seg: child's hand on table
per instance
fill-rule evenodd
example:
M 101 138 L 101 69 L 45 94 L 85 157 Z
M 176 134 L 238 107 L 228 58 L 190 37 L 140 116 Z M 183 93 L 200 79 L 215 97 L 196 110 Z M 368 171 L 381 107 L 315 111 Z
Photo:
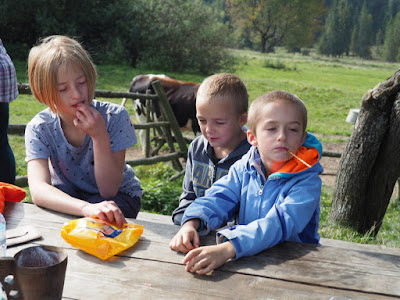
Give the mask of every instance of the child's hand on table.
M 96 217 L 101 220 L 106 221 L 110 223 L 115 223 L 118 227 L 122 227 L 124 223 L 127 223 L 123 214 L 114 201 L 101 201 L 103 202 L 93 204 L 89 203 L 83 207 L 83 215 L 86 217 Z
M 184 223 L 178 232 L 169 243 L 170 249 L 181 252 L 186 253 L 193 249 L 198 248 L 200 244 L 199 237 L 197 229 L 200 225 L 200 219 L 194 219 L 188 221 Z

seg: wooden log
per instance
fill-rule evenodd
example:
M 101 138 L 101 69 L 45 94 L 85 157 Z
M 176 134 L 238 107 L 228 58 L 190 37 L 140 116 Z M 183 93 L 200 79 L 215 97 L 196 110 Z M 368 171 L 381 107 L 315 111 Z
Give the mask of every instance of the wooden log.
M 8 129 L 8 134 L 11 135 L 24 135 L 26 126 L 26 124 L 9 124 Z
M 340 158 L 342 154 L 337 152 L 333 152 L 323 151 L 322 154 L 322 156 L 331 157 L 333 157 Z
M 135 130 L 142 130 L 152 128 L 168 127 L 169 126 L 169 122 L 165 121 L 161 121 L 159 122 L 148 123 L 138 124 L 134 124 Z M 11 135 L 24 135 L 26 124 L 9 124 L 8 130 L 8 134 Z
M 187 153 L 179 152 L 173 152 L 175 153 L 170 153 L 163 155 L 155 156 L 147 158 L 143 158 L 134 160 L 130 160 L 126 161 L 126 163 L 132 166 L 143 165 L 148 165 L 155 164 L 159 162 L 164 162 L 172 160 L 179 159 L 179 157 L 183 157 Z
M 110 98 L 127 98 L 144 100 L 149 99 L 153 100 L 158 99 L 158 96 L 153 94 L 149 95 L 127 92 L 113 91 L 97 89 L 95 91 L 95 96 L 97 97 Z M 18 83 L 18 89 L 20 94 L 32 94 L 29 84 L 23 83 Z
M 154 100 L 158 98 L 156 95 L 152 94 L 146 95 L 148 94 L 143 94 L 127 92 L 113 91 L 96 89 L 95 94 L 96 97 L 111 98 L 127 98 L 145 100 L 149 99 Z
M 155 156 L 147 158 L 143 158 L 132 160 L 127 160 L 126 163 L 132 166 L 132 167 L 142 165 L 150 165 L 155 164 L 161 162 L 167 162 L 173 160 L 180 159 L 178 158 L 186 156 L 186 153 L 178 152 L 173 152 L 175 153 L 170 153 L 163 155 Z M 17 176 L 16 179 L 15 185 L 16 185 L 20 187 L 27 187 L 28 185 L 28 179 L 26 175 L 22 175 L 24 176 Z
M 141 130 L 145 129 L 154 128 L 167 127 L 169 126 L 169 122 L 165 121 L 161 121 L 157 122 L 145 123 L 138 124 L 134 124 L 135 129 Z
M 331 221 L 351 226 L 361 233 L 365 233 L 372 229 L 376 234 L 381 222 L 380 215 L 381 209 L 377 210 L 376 205 L 386 210 L 387 196 L 392 194 L 394 182 L 398 177 L 398 163 L 393 160 L 398 152 L 397 142 L 391 141 L 393 137 L 388 128 L 400 126 L 398 123 L 391 121 L 392 112 L 397 94 L 400 90 L 400 71 L 397 71 L 393 76 L 366 93 L 363 97 L 360 112 L 356 122 L 354 130 L 340 160 L 330 216 Z M 382 174 L 385 173 L 385 177 L 379 179 L 373 174 Z M 388 156 L 389 152 L 393 155 Z M 381 168 L 390 168 L 385 170 Z M 388 146 L 387 150 L 383 149 Z
M 365 205 L 365 219 L 364 223 L 365 229 L 369 228 L 373 228 L 375 234 L 377 234 L 381 225 L 392 195 L 394 187 L 400 175 L 400 151 L 399 153 L 400 145 L 400 98 L 397 94 L 391 113 L 388 130 L 385 135 L 378 153 L 376 161 L 373 165 L 369 179 L 368 177 Z

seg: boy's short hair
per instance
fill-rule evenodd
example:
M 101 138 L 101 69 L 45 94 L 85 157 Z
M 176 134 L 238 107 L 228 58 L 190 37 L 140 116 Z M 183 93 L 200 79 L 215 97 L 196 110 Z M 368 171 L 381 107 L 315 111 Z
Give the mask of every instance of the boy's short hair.
M 236 108 L 239 114 L 247 113 L 248 109 L 248 94 L 247 89 L 245 85 L 241 79 L 237 76 L 232 74 L 224 73 L 220 73 L 208 77 L 202 82 L 198 90 L 197 95 L 197 100 L 201 97 L 214 101 L 225 100 L 231 101 L 231 102 Z
M 56 114 L 59 99 L 57 95 L 58 89 L 57 77 L 60 67 L 65 67 L 72 64 L 76 64 L 80 66 L 87 80 L 89 101 L 93 100 L 95 93 L 95 87 L 97 75 L 96 69 L 88 54 L 83 48 L 80 43 L 73 39 L 66 36 L 54 35 L 39 40 L 36 46 L 31 49 L 28 59 L 28 69 L 29 81 L 32 92 L 38 102 L 45 104 Z
M 260 96 L 252 102 L 249 111 L 248 120 L 248 124 L 249 128 L 254 134 L 258 123 L 259 123 L 260 113 L 259 113 L 266 104 L 278 101 L 286 101 L 298 107 L 302 114 L 303 118 L 303 129 L 305 132 L 307 125 L 307 111 L 306 107 L 304 103 L 300 98 L 293 94 L 285 91 L 273 91 L 264 94 Z

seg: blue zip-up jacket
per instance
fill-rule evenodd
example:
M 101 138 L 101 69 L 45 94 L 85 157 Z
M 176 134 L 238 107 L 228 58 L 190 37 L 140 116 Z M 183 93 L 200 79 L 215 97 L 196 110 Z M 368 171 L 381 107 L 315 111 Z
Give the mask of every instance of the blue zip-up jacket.
M 277 172 L 272 174 L 266 179 L 261 169 L 261 160 L 257 147 L 252 147 L 248 153 L 231 167 L 228 175 L 219 180 L 206 192 L 205 196 L 197 199 L 187 208 L 182 220 L 182 224 L 190 219 L 199 218 L 204 222 L 204 227 L 199 233 L 203 235 L 207 234 L 212 230 L 218 228 L 228 220 L 232 219 L 233 215 L 239 211 L 239 224 L 232 227 L 220 229 L 217 233 L 217 239 L 225 238 L 232 242 L 236 252 L 236 259 L 245 256 L 251 256 L 284 241 L 292 241 L 318 244 L 319 240 L 318 228 L 319 220 L 321 188 L 322 183 L 319 175 L 324 170 L 319 162 L 322 152 L 322 146 L 316 137 L 308 133 L 303 146 L 306 151 L 315 151 L 315 158 L 312 162 L 306 161 L 313 167 L 309 168 L 293 157 L 287 164 L 296 165 L 298 172 Z

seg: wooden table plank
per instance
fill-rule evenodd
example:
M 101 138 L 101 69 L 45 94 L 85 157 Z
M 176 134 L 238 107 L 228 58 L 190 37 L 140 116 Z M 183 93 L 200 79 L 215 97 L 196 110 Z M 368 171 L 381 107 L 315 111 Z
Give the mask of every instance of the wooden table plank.
M 81 251 L 66 249 L 68 256 L 68 262 L 63 297 L 65 299 L 120 299 L 124 298 L 131 299 L 295 299 L 328 299 L 333 296 L 345 296 L 351 299 L 372 299 L 377 300 L 390 298 L 378 295 L 361 293 L 350 291 L 343 291 L 335 289 L 301 284 L 285 281 L 215 270 L 211 276 L 201 276 L 185 272 L 182 265 L 171 263 L 161 263 L 157 261 L 119 257 L 106 261 L 102 261 Z M 22 248 L 13 248 L 10 253 L 14 254 Z
M 127 278 L 141 282 L 138 287 L 132 283 L 132 289 L 138 289 L 138 297 L 149 297 L 148 290 L 155 290 L 161 283 L 160 294 L 167 292 L 175 297 L 186 298 L 195 292 L 195 299 L 213 295 L 218 298 L 224 298 L 224 294 L 209 288 L 207 284 L 214 282 L 228 295 L 241 295 L 241 288 L 248 293 L 250 287 L 255 296 L 262 298 L 270 294 L 275 296 L 269 298 L 286 299 L 296 290 L 296 299 L 309 299 L 316 289 L 315 299 L 329 299 L 328 295 L 339 294 L 351 295 L 350 299 L 387 299 L 391 297 L 400 297 L 400 248 L 383 249 L 379 246 L 361 245 L 361 246 L 325 240 L 330 246 L 322 246 L 294 243 L 284 243 L 251 257 L 246 257 L 225 264 L 208 277 L 203 277 L 186 273 L 182 264 L 183 255 L 169 249 L 168 242 L 180 228 L 172 224 L 170 217 L 140 212 L 137 220 L 129 220 L 129 222 L 144 225 L 144 232 L 137 244 L 109 261 L 103 261 L 81 251 L 76 250 L 64 241 L 59 233 L 63 223 L 76 217 L 49 211 L 30 204 L 7 204 L 5 212 L 8 228 L 32 224 L 42 233 L 43 238 L 34 243 L 54 245 L 65 248 L 71 258 L 68 275 L 68 285 L 85 281 L 84 276 L 88 277 L 87 283 L 98 280 L 101 284 L 93 283 L 96 288 L 88 291 L 78 291 L 71 287 L 71 293 L 66 296 L 73 298 L 81 293 L 89 296 L 106 283 L 115 291 L 126 285 Z M 215 236 L 211 234 L 201 239 L 203 244 L 215 244 Z M 181 284 L 185 285 L 186 281 L 188 285 L 195 285 L 197 288 L 180 288 Z M 14 252 L 13 248 L 9 248 L 7 254 Z M 103 275 L 96 275 L 100 269 Z M 297 290 L 301 291 L 297 298 Z

